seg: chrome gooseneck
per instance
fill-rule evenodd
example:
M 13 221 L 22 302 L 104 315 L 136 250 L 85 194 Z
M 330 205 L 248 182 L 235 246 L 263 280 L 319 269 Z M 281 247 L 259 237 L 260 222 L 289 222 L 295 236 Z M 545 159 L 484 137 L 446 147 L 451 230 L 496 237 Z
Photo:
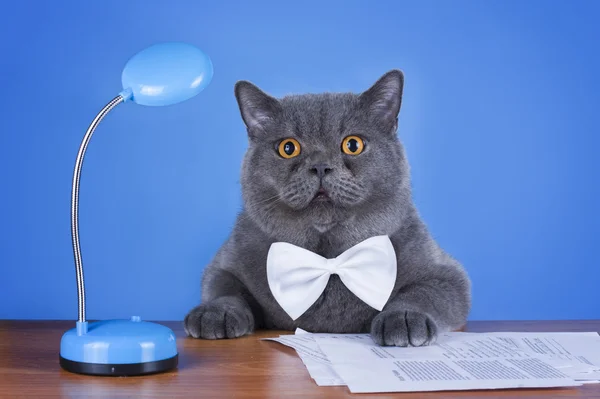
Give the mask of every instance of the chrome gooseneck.
M 86 320 L 86 303 L 84 277 L 79 235 L 79 191 L 81 171 L 86 150 L 92 136 L 96 128 L 101 121 L 111 110 L 124 101 L 123 96 L 119 95 L 107 104 L 96 116 L 88 128 L 83 139 L 78 152 L 75 165 L 72 184 L 71 207 L 71 223 L 72 241 L 76 270 L 78 302 L 78 322 L 83 324 Z

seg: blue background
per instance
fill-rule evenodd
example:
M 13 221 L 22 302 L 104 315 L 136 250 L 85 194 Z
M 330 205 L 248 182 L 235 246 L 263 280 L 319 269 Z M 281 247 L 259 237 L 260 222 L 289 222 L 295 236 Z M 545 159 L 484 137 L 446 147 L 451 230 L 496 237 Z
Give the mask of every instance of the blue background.
M 473 319 L 555 319 L 600 318 L 596 289 L 600 276 L 597 253 L 600 233 L 599 191 L 600 169 L 598 165 L 600 94 L 600 1 L 399 1 L 219 2 L 217 1 L 5 2 L 0 13 L 1 67 L 0 169 L 2 174 L 0 280 L 0 318 L 31 319 L 75 319 L 77 302 L 69 219 L 71 178 L 75 155 L 86 128 L 101 107 L 120 91 L 120 69 L 133 54 L 153 43 L 176 40 L 195 44 L 210 55 L 216 68 L 213 83 L 195 99 L 163 109 L 121 104 L 98 128 L 84 165 L 81 192 L 81 235 L 90 319 L 139 316 L 155 320 L 179 320 L 199 301 L 201 272 L 229 233 L 240 205 L 239 168 L 247 143 L 232 89 L 238 79 L 249 79 L 276 96 L 297 92 L 364 90 L 388 69 L 403 68 L 407 79 L 399 130 L 412 166 L 415 199 L 422 216 L 443 247 L 464 263 L 473 281 Z

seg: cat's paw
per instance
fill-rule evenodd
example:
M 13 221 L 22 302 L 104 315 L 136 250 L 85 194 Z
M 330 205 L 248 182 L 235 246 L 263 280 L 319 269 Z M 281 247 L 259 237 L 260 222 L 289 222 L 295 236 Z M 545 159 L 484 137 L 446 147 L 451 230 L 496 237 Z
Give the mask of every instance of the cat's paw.
M 398 346 L 402 347 L 413 346 L 426 346 L 433 343 L 437 337 L 437 326 L 431 318 L 423 313 L 411 311 L 391 310 L 387 310 L 382 312 L 374 318 L 371 327 L 371 336 L 376 343 L 383 346 Z
M 191 310 L 184 319 L 184 328 L 187 335 L 194 338 L 212 339 L 235 338 L 251 333 L 254 328 L 253 316 L 249 310 L 225 300 L 215 300 L 198 306 Z

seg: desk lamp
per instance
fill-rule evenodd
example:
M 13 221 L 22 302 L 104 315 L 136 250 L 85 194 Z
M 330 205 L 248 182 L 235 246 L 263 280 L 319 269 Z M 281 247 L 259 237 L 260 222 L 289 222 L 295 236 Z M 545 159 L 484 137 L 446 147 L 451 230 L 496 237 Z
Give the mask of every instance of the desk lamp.
M 172 330 L 162 325 L 143 321 L 137 315 L 128 320 L 104 320 L 88 324 L 86 320 L 86 310 L 83 268 L 79 239 L 79 187 L 82 165 L 86 149 L 94 131 L 102 119 L 116 106 L 129 101 L 145 106 L 164 106 L 178 103 L 193 97 L 203 90 L 211 81 L 213 74 L 212 62 L 206 54 L 192 45 L 174 42 L 157 44 L 143 50 L 132 57 L 126 64 L 122 72 L 122 91 L 99 112 L 88 128 L 77 154 L 72 184 L 71 207 L 71 219 L 72 241 L 75 263 L 78 299 L 78 319 L 74 328 L 66 331 L 62 337 L 60 347 L 60 364 L 63 369 L 74 373 L 94 375 L 129 376 L 163 372 L 177 368 L 178 356 L 175 336 Z

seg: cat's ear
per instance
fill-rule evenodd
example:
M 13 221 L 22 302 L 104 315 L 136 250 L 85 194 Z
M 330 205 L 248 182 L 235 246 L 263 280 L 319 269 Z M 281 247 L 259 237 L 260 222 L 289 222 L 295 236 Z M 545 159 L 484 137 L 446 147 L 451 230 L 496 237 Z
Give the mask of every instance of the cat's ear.
M 265 93 L 253 84 L 247 81 L 238 81 L 235 85 L 234 91 L 242 118 L 248 130 L 248 134 L 252 137 L 264 131 L 268 125 L 274 121 L 281 109 L 278 100 Z
M 378 79 L 371 87 L 360 95 L 360 101 L 362 106 L 366 111 L 370 117 L 387 127 L 394 130 L 397 125 L 397 120 L 401 105 L 404 83 L 404 75 L 402 71 L 398 70 L 391 70 Z

